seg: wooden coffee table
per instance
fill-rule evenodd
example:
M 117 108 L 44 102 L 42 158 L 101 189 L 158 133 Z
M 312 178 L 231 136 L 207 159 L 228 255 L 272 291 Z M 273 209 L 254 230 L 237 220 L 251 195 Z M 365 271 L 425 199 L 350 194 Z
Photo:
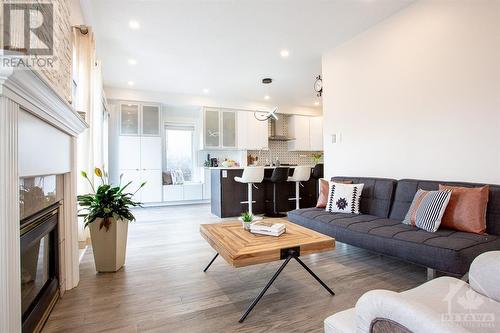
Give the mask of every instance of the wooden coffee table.
M 332 295 L 335 293 L 298 257 L 302 255 L 334 250 L 336 240 L 332 238 L 282 219 L 273 219 L 272 222 L 285 223 L 287 232 L 278 237 L 263 235 L 253 234 L 243 229 L 241 222 L 225 222 L 218 224 L 200 224 L 200 233 L 214 249 L 217 253 L 203 271 L 206 271 L 220 254 L 232 267 L 241 267 L 281 260 L 285 260 L 267 284 L 239 320 L 242 323 L 271 285 L 292 258 L 294 259 Z

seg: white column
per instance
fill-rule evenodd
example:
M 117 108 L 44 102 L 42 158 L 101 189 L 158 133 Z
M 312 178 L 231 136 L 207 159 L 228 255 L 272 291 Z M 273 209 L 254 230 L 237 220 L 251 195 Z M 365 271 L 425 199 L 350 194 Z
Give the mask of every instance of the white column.
M 76 171 L 77 161 L 77 138 L 72 137 L 71 154 L 72 171 L 64 175 L 64 224 L 64 234 L 65 264 L 64 262 L 65 270 L 65 284 L 64 286 L 67 291 L 77 286 L 79 282 L 79 259 L 78 234 L 77 201 L 76 203 L 77 191 L 77 176 L 78 172 Z
M 21 332 L 21 320 L 20 259 L 19 190 L 18 161 L 18 137 L 17 128 L 19 108 L 17 104 L 3 96 L 0 96 L 0 332 Z

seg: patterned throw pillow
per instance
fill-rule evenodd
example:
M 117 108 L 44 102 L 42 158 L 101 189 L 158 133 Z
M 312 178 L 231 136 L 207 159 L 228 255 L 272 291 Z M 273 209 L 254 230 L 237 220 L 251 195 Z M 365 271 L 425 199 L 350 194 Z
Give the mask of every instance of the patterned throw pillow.
M 427 191 L 419 189 L 415 195 L 409 210 L 403 222 L 405 224 L 417 226 L 419 228 L 431 232 L 436 232 L 441 224 L 441 221 L 451 196 L 451 190 Z
M 325 179 L 321 178 L 320 180 L 319 178 L 319 194 L 316 206 L 316 208 L 326 208 L 328 202 L 329 186 L 329 181 Z M 336 180 L 337 183 L 349 184 L 353 184 L 352 180 Z
M 361 195 L 364 185 L 365 184 L 356 184 L 354 185 L 330 182 L 329 192 L 327 205 L 325 210 L 329 212 L 350 213 L 359 214 L 359 206 Z

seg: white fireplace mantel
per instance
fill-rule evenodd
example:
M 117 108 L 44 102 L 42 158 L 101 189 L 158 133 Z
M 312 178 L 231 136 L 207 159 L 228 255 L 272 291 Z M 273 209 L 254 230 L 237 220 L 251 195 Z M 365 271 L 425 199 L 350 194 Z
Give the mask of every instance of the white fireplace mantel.
M 21 332 L 20 250 L 19 209 L 19 202 L 18 123 L 21 110 L 28 112 L 70 136 L 71 140 L 70 151 L 66 152 L 71 160 L 71 171 L 64 175 L 64 196 L 63 219 L 65 223 L 62 229 L 64 238 L 63 259 L 61 270 L 62 274 L 62 288 L 68 290 L 76 286 L 79 280 L 78 261 L 77 211 L 76 196 L 76 176 L 77 136 L 86 129 L 87 125 L 64 99 L 60 97 L 42 77 L 34 71 L 26 70 L 13 71 L 12 69 L 0 67 L 0 332 Z

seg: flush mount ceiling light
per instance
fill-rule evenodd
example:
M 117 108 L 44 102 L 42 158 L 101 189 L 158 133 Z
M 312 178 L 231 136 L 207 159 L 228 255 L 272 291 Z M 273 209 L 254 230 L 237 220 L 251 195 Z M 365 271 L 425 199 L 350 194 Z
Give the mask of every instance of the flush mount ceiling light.
M 286 49 L 284 49 L 280 51 L 280 56 L 284 58 L 287 58 L 289 55 L 289 51 Z
M 320 104 L 320 102 L 319 101 L 315 101 L 314 104 L 315 106 L 319 106 Z
M 208 88 L 204 88 L 203 91 L 204 94 L 208 94 L 209 93 L 209 89 Z
M 133 81 L 129 81 L 126 83 L 130 86 L 133 86 L 134 84 L 134 82 Z
M 266 100 L 270 100 L 270 96 L 269 95 L 265 95 L 264 98 Z
M 134 20 L 130 20 L 129 23 L 129 27 L 132 29 L 136 30 L 140 28 L 140 25 L 138 21 Z
M 132 65 L 136 65 L 137 64 L 137 60 L 133 59 L 128 59 L 128 64 Z

